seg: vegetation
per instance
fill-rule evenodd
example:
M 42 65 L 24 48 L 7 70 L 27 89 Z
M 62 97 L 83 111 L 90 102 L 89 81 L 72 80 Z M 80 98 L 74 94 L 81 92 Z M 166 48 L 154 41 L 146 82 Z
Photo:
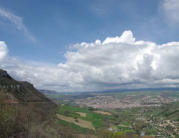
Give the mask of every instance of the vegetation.
M 56 105 L 37 90 L 30 84 L 26 82 L 19 82 L 13 79 L 8 74 L 4 77 L 0 77 L 0 138 L 6 138 L 10 137 L 15 138 L 83 138 L 136 138 L 140 136 L 166 138 L 175 137 L 179 137 L 179 94 L 177 91 L 169 92 L 165 91 L 163 92 L 159 91 L 155 92 L 134 92 L 118 93 L 82 94 L 81 96 L 71 95 L 62 95 L 61 97 L 64 101 L 59 102 L 67 104 L 59 104 L 58 110 Z M 137 101 L 143 102 L 148 106 L 139 106 L 128 108 L 99 109 L 89 106 L 80 106 L 74 103 L 80 96 L 80 100 L 85 100 L 89 98 L 93 99 L 93 98 L 103 102 L 99 104 L 106 104 L 110 101 L 107 101 L 106 96 L 115 99 L 124 100 L 125 104 L 135 103 Z M 144 102 L 146 98 L 150 102 L 148 103 Z M 70 98 L 70 102 L 66 102 L 69 100 Z M 156 102 L 158 106 L 155 106 Z
M 58 112 L 60 114 L 76 118 L 80 118 L 92 122 L 96 129 L 94 133 L 99 136 L 103 136 L 108 138 L 115 137 L 129 137 L 129 135 L 133 137 L 144 136 L 153 137 L 157 136 L 158 137 L 177 137 L 179 128 L 178 122 L 179 118 L 179 111 L 178 113 L 179 102 L 170 102 L 172 103 L 162 104 L 162 106 L 156 106 L 140 107 L 120 109 L 106 109 L 105 112 L 110 112 L 112 115 L 106 115 L 95 112 L 101 110 L 90 107 L 80 107 L 71 103 L 59 105 Z M 175 99 L 179 98 L 178 92 L 163 92 L 148 92 L 144 93 L 140 92 L 138 93 L 136 98 L 139 98 L 147 96 L 153 97 L 157 99 L 161 95 L 167 97 L 165 98 L 172 97 Z M 111 95 L 115 97 L 115 99 L 118 95 L 122 95 L 123 98 L 128 95 L 136 95 L 135 91 L 130 93 L 109 93 L 102 95 Z M 83 128 L 75 128 L 76 126 L 73 128 L 79 132 L 85 132 L 90 133 L 86 130 L 84 131 Z M 86 117 L 81 116 L 77 112 L 85 113 Z M 66 121 L 66 125 L 73 125 Z
M 108 119 L 109 117 L 107 115 L 103 115 L 98 113 L 94 113 L 94 112 L 89 110 L 88 108 L 81 108 L 76 106 L 64 105 L 60 105 L 58 111 L 58 113 L 63 115 L 72 117 L 76 118 L 80 118 L 84 120 L 86 120 L 92 122 L 93 126 L 97 129 L 97 128 L 101 128 L 104 127 L 105 123 L 104 125 L 104 120 Z M 86 113 L 86 117 L 80 116 L 81 115 L 76 112 L 79 112 Z

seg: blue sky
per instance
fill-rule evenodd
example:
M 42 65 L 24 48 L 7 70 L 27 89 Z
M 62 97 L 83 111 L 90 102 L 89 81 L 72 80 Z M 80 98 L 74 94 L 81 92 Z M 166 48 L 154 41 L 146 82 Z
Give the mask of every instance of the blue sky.
M 86 42 L 92 42 L 98 39 L 103 40 L 107 37 L 118 36 L 125 30 L 132 30 L 136 38 L 139 39 L 153 41 L 159 43 L 164 43 L 170 41 L 177 41 L 179 33 L 176 27 L 169 24 L 162 16 L 165 16 L 160 11 L 160 6 L 161 0 L 90 0 L 52 0 L 54 1 L 46 0 L 8 0 L 0 0 L 0 8 L 8 11 L 22 18 L 24 24 L 35 39 L 33 43 L 28 37 L 24 36 L 23 32 L 17 30 L 16 27 L 0 20 L 0 32 L 1 40 L 6 42 L 10 51 L 10 55 L 26 60 L 33 60 L 55 64 L 64 60 L 63 55 L 67 50 L 69 46 L 75 43 Z
M 179 0 L 12 0 L 0 0 L 0 67 L 5 69 L 10 72 L 13 76 L 20 80 L 27 80 L 35 84 L 39 88 L 53 89 L 65 91 L 72 90 L 96 90 L 116 88 L 125 88 L 130 87 L 134 88 L 149 87 L 179 87 L 179 79 L 175 76 L 179 76 L 179 65 L 175 63 L 179 60 L 179 42 L 179 15 Z M 150 81 L 154 83 L 146 83 Z

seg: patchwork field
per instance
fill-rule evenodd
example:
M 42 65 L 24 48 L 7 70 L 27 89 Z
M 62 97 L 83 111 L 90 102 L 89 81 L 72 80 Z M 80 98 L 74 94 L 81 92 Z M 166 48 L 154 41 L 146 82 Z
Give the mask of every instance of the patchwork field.
M 91 122 L 84 120 L 83 120 L 79 118 L 68 117 L 58 114 L 57 113 L 57 118 L 61 120 L 68 121 L 66 122 L 74 123 L 74 124 L 84 128 L 86 128 L 90 129 L 95 130 L 95 129 Z
M 77 106 L 64 105 L 60 105 L 58 111 L 57 118 L 59 119 L 67 122 L 72 123 L 79 126 L 83 128 L 87 128 L 93 130 L 97 130 L 95 129 L 101 128 L 105 126 L 107 125 L 104 122 L 105 119 L 110 119 L 108 118 L 112 117 L 110 113 L 97 111 L 97 113 L 94 111 L 90 109 L 86 108 L 81 108 Z
M 109 135 L 110 138 L 114 136 L 115 138 L 122 137 L 143 137 L 141 136 L 149 137 L 168 138 L 172 137 L 174 138 L 179 136 L 179 101 L 178 103 L 179 96 L 179 92 L 161 92 L 155 91 L 153 92 L 144 92 L 112 93 L 88 94 L 78 95 L 67 95 L 64 99 L 64 103 L 60 104 L 58 110 L 58 114 L 57 116 L 59 123 L 64 125 L 69 126 L 78 132 L 83 133 L 90 134 L 104 134 L 104 136 Z M 113 104 L 114 101 L 116 108 L 106 108 L 108 105 Z M 89 100 L 94 103 L 88 103 Z M 66 102 L 69 100 L 71 102 Z M 98 106 L 100 108 L 95 108 Z

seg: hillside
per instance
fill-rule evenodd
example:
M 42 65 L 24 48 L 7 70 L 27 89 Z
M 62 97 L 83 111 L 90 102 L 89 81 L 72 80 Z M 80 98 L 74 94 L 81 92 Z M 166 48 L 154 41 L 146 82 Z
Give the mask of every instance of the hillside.
M 55 111 L 57 106 L 52 101 L 47 98 L 42 94 L 31 84 L 27 82 L 25 82 L 17 81 L 10 76 L 7 72 L 1 69 L 0 70 L 0 123 L 0 137 L 4 138 L 9 137 L 29 137 L 35 137 L 35 135 L 39 135 L 39 134 L 43 135 L 39 132 L 35 132 L 35 131 L 39 131 L 38 127 L 42 127 L 42 123 L 49 122 L 47 121 L 53 119 Z M 34 129 L 32 131 L 32 128 L 37 128 L 36 130 Z
M 36 89 L 35 89 L 33 85 L 27 82 L 23 82 L 14 80 L 7 72 L 1 69 L 0 72 L 0 90 L 2 90 L 8 94 L 12 94 L 18 101 L 19 102 L 47 102 L 53 104 L 51 101 L 42 94 Z
M 77 133 L 74 129 L 63 124 L 59 124 L 56 117 L 57 105 L 48 98 L 38 91 L 33 85 L 28 82 L 24 82 L 15 80 L 4 70 L 0 69 L 0 138 L 88 138 L 97 138 L 90 134 L 81 134 Z

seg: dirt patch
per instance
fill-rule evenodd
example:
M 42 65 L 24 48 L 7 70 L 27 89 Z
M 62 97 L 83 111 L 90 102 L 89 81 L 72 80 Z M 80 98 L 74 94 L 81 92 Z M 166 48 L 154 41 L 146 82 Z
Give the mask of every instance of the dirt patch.
M 94 111 L 94 113 L 96 113 L 104 115 L 113 115 L 111 113 L 102 111 Z
M 93 135 L 82 134 L 78 134 L 77 137 L 80 138 L 99 138 L 97 136 Z
M 95 130 L 95 129 L 91 122 L 84 120 L 83 120 L 79 118 L 75 119 L 71 117 L 67 117 L 59 114 L 56 114 L 57 118 L 61 120 L 67 121 L 68 122 L 73 123 L 81 127 L 90 129 Z
M 75 112 L 78 114 L 82 117 L 86 117 L 86 113 L 79 112 Z

